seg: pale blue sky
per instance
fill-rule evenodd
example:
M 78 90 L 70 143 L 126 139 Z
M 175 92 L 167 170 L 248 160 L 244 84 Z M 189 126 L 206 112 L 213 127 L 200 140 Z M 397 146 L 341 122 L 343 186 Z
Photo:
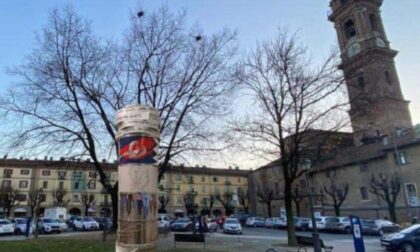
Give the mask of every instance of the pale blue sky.
M 333 26 L 327 19 L 327 13 L 329 9 L 329 0 L 262 0 L 258 1 L 250 0 L 150 0 L 134 1 L 96 0 L 62 1 L 44 0 L 31 1 L 25 0 L 2 0 L 0 4 L 0 88 L 7 88 L 13 80 L 4 71 L 6 66 L 17 64 L 30 52 L 34 42 L 34 34 L 46 23 L 48 12 L 51 8 L 72 4 L 80 15 L 92 21 L 93 29 L 99 36 L 119 38 L 128 25 L 129 9 L 135 9 L 140 1 L 146 11 L 155 8 L 166 2 L 173 11 L 183 7 L 187 10 L 189 23 L 199 22 L 205 32 L 213 32 L 225 27 L 237 29 L 239 33 L 239 42 L 242 49 L 246 49 L 254 45 L 255 41 L 270 37 L 274 35 L 279 25 L 288 25 L 292 30 L 299 29 L 302 41 L 306 43 L 312 51 L 315 58 L 323 57 L 332 46 L 336 45 L 336 38 Z M 403 91 L 406 99 L 411 100 L 411 111 L 414 123 L 420 123 L 420 99 L 416 99 L 420 93 L 419 61 L 420 57 L 420 16 L 418 12 L 420 8 L 420 0 L 385 0 L 382 10 L 385 27 L 393 48 L 400 51 L 396 60 Z

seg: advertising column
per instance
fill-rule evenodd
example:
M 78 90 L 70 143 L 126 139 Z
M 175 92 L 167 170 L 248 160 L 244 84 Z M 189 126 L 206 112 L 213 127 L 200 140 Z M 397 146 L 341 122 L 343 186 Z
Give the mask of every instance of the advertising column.
M 118 142 L 118 162 L 119 200 L 118 223 L 118 232 L 116 244 L 116 252 L 124 252 L 149 251 L 156 248 L 158 235 L 157 226 L 157 214 L 158 168 L 156 161 L 160 136 L 160 120 L 158 111 L 151 107 L 140 105 L 130 105 L 118 111 L 116 115 L 116 122 L 117 132 L 116 139 Z
M 356 216 L 350 216 L 350 218 L 352 229 L 353 238 L 354 242 L 354 246 L 355 252 L 365 252 L 364 242 L 362 233 L 362 229 L 361 225 L 360 218 Z

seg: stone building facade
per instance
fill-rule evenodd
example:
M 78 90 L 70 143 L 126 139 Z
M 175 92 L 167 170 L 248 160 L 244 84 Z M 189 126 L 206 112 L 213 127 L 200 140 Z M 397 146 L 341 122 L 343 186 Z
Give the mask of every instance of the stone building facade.
M 387 203 L 372 191 L 372 179 L 388 178 L 388 182 L 393 178 L 398 178 L 400 189 L 396 202 L 397 220 L 401 222 L 408 221 L 415 216 L 420 217 L 420 208 L 417 185 L 420 181 L 420 126 L 413 127 L 407 101 L 403 97 L 394 60 L 397 54 L 390 46 L 382 20 L 380 10 L 383 0 L 331 0 L 329 19 L 335 25 L 342 60 L 339 68 L 343 71 L 348 91 L 350 106 L 349 114 L 353 131 L 353 144 L 322 152 L 321 157 L 311 161 L 308 181 L 303 177 L 294 183 L 304 191 L 308 191 L 308 182 L 315 201 L 315 211 L 323 215 L 335 215 L 332 200 L 325 192 L 329 185 L 336 189 L 336 195 L 347 194 L 340 208 L 342 215 L 357 214 L 364 218 L 377 218 L 390 217 Z M 281 183 L 277 185 L 282 188 L 279 162 L 273 162 L 250 173 L 249 182 L 253 195 L 254 213 L 267 216 L 264 206 L 258 202 L 257 193 L 258 188 L 266 185 L 273 186 L 273 180 Z M 309 216 L 307 198 L 301 202 L 304 215 Z M 273 176 L 267 182 L 263 181 L 267 172 Z M 281 207 L 282 203 L 280 200 L 272 205 Z M 280 209 L 273 209 L 276 214 Z

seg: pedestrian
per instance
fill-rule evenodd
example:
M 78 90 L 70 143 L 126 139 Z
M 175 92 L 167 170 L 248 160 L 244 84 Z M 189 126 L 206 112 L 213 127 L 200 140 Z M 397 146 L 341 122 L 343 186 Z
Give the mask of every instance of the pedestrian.
M 30 216 L 27 220 L 26 224 L 26 228 L 25 232 L 26 231 L 25 233 L 28 240 L 29 239 L 31 238 L 31 231 L 32 233 L 31 226 L 32 226 L 31 223 L 32 218 Z
M 413 217 L 411 223 L 413 225 L 417 223 L 417 217 Z

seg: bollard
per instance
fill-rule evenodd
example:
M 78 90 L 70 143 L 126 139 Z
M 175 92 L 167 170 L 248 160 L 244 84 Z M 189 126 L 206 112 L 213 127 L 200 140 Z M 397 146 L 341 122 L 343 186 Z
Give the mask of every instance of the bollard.
M 160 136 L 160 120 L 158 111 L 151 107 L 140 105 L 130 105 L 118 111 L 116 115 L 116 126 L 117 130 L 116 139 L 118 142 L 118 155 L 119 204 L 118 219 L 118 231 L 116 245 L 116 252 L 122 252 L 153 251 L 156 247 L 158 236 L 157 220 L 158 184 L 158 168 L 156 161 Z

